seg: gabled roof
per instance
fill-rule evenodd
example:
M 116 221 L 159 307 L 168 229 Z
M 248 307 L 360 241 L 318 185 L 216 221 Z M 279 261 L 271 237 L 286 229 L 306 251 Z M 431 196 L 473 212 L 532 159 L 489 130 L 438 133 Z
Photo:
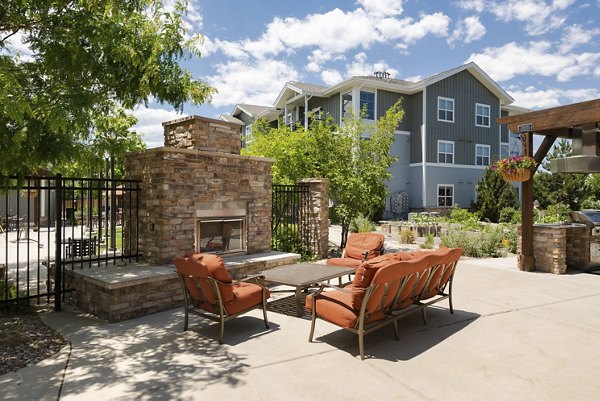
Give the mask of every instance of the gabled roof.
M 249 116 L 255 118 L 259 115 L 270 111 L 275 109 L 274 107 L 270 106 L 255 105 L 247 104 L 237 104 L 231 114 L 233 116 L 237 115 L 241 112 L 243 112 Z
M 301 95 L 306 95 L 327 97 L 351 87 L 363 85 L 378 89 L 387 90 L 404 94 L 412 94 L 423 91 L 426 87 L 463 71 L 467 70 L 490 91 L 500 99 L 500 105 L 506 105 L 511 103 L 515 100 L 493 80 L 478 66 L 471 61 L 470 63 L 445 71 L 416 82 L 389 78 L 381 78 L 374 76 L 355 76 L 347 79 L 337 84 L 327 88 L 321 86 L 291 81 L 287 83 L 282 90 L 274 103 L 276 107 L 285 107 L 285 100 Z
M 221 114 L 218 118 L 224 121 L 225 121 L 242 125 L 244 125 L 244 122 L 231 115 L 227 114 Z

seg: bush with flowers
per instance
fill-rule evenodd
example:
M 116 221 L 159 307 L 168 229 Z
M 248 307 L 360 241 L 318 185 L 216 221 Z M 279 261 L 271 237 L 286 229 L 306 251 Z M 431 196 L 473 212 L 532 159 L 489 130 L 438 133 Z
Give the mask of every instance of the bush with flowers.
M 516 156 L 512 157 L 504 158 L 495 163 L 491 168 L 501 173 L 510 173 L 516 170 L 521 169 L 533 170 L 537 165 L 537 164 L 533 158 L 529 156 Z

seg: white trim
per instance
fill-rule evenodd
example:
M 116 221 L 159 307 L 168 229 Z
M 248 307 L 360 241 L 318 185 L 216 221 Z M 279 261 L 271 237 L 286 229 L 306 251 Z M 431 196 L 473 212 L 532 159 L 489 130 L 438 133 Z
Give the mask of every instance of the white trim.
M 436 191 L 436 207 L 450 207 L 454 206 L 455 196 L 455 189 L 454 184 L 437 184 Z M 447 205 L 441 206 L 439 203 L 439 191 L 440 187 L 451 187 L 452 189 L 452 200 L 451 205 Z M 443 197 L 446 198 L 446 196 Z
M 475 126 L 479 127 L 490 128 L 491 126 L 491 106 L 487 104 L 477 103 L 475 103 Z M 488 116 L 486 116 L 482 114 L 481 116 L 483 117 L 487 117 L 488 119 L 488 125 L 478 124 L 477 121 L 477 117 L 480 115 L 476 112 L 478 107 L 480 107 L 487 108 L 488 112 Z
M 446 165 L 450 164 L 454 164 L 455 158 L 455 145 L 454 141 L 442 140 L 438 140 L 437 142 L 436 155 L 436 163 L 439 164 Z M 439 162 L 439 159 L 440 153 L 442 153 L 445 155 L 451 154 L 446 152 L 440 152 L 440 144 L 443 144 L 451 144 L 452 146 L 452 154 L 451 152 L 452 157 L 452 161 L 451 163 L 445 162 L 443 163 Z
M 455 121 L 455 99 L 441 96 L 437 96 L 436 109 L 436 113 L 437 121 L 444 122 L 454 123 Z M 439 102 L 440 100 L 451 101 L 452 101 L 452 120 L 440 119 L 439 112 L 440 111 Z M 448 111 L 448 109 L 444 109 L 442 110 Z
M 476 144 L 475 147 L 475 166 L 486 166 L 486 167 L 491 165 L 491 146 L 487 144 Z M 477 151 L 478 147 L 485 148 L 489 149 L 488 150 L 488 164 L 486 165 L 481 165 L 477 164 L 477 156 L 478 158 Z
M 422 114 L 421 137 L 421 142 L 422 150 L 421 148 L 422 158 L 422 207 L 426 207 L 427 203 L 427 194 L 426 165 L 426 125 L 427 107 L 426 100 L 427 88 L 424 88 L 422 98 Z
M 425 164 L 425 166 L 421 163 L 413 163 L 409 164 L 409 167 L 433 167 L 448 169 L 454 169 L 452 168 L 462 169 L 485 170 L 488 166 L 467 165 L 463 164 L 459 164 L 437 163 L 431 163 L 429 162 Z

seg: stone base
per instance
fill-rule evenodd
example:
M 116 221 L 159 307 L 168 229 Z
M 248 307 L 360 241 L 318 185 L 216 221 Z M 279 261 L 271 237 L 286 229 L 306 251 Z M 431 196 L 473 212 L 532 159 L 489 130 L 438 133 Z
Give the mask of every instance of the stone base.
M 183 293 L 179 278 L 173 266 L 159 266 L 143 264 L 135 264 L 124 266 L 115 266 L 86 268 L 81 270 L 64 270 L 66 288 L 72 288 L 76 290 L 66 294 L 66 301 L 81 310 L 111 322 L 118 322 L 177 307 L 183 306 Z M 276 252 L 269 252 L 260 254 L 232 256 L 224 259 L 230 274 L 235 278 L 253 274 L 282 265 L 297 263 L 300 258 L 299 254 Z

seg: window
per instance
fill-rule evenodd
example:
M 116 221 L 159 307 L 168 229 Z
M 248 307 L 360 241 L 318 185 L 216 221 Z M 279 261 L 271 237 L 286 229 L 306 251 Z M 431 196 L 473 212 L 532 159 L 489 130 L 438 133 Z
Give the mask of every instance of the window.
M 453 185 L 438 185 L 438 206 L 443 207 L 449 207 L 453 206 L 454 202 L 453 201 Z
M 342 94 L 342 116 L 343 118 L 347 118 L 351 116 L 352 108 L 352 100 L 353 102 L 352 92 L 347 92 L 349 93 Z
M 453 164 L 454 146 L 454 142 L 448 141 L 444 141 L 440 140 L 438 143 L 438 163 L 446 163 Z
M 375 120 L 375 93 L 371 92 L 364 91 L 360 91 L 360 108 L 361 112 L 366 111 L 364 118 L 370 120 Z
M 454 122 L 454 99 L 442 97 L 438 97 L 438 121 Z
M 251 143 L 253 138 L 252 131 L 252 124 L 245 126 L 245 143 L 247 144 Z
M 489 166 L 490 164 L 490 146 L 488 145 L 483 145 L 477 144 L 476 147 L 476 165 L 481 166 Z
M 510 151 L 509 144 L 507 143 L 501 143 L 500 146 L 500 157 L 502 158 L 506 158 L 510 156 Z
M 475 116 L 476 114 L 475 123 L 476 126 L 485 127 L 490 127 L 490 106 L 482 104 L 476 103 L 475 110 Z

